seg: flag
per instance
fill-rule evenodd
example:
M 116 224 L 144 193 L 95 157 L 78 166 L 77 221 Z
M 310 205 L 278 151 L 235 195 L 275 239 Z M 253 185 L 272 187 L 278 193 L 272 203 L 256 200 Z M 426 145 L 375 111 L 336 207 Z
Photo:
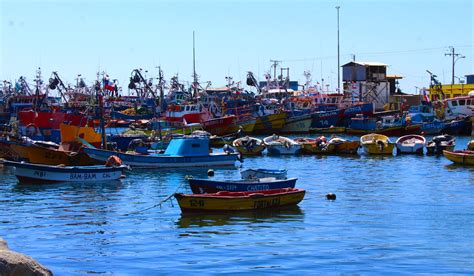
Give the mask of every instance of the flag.
M 429 96 L 428 96 L 425 88 L 423 88 L 423 100 L 427 102 L 428 103 L 430 103 L 430 99 Z
M 103 80 L 103 89 L 106 90 L 111 91 L 115 91 L 115 82 L 110 81 L 110 79 L 108 75 L 106 75 Z

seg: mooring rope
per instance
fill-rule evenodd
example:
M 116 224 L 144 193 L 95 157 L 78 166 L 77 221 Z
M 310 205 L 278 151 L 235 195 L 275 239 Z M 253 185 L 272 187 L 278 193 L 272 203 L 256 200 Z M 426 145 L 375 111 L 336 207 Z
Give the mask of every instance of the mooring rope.
M 136 211 L 126 214 L 124 214 L 124 216 L 128 216 L 130 215 L 142 213 L 142 212 L 147 211 L 154 208 L 159 207 L 157 206 L 161 207 L 163 203 L 164 203 L 172 198 L 181 187 L 182 186 L 184 182 L 182 182 L 176 189 L 173 193 L 169 195 L 158 203 L 150 207 L 140 210 Z

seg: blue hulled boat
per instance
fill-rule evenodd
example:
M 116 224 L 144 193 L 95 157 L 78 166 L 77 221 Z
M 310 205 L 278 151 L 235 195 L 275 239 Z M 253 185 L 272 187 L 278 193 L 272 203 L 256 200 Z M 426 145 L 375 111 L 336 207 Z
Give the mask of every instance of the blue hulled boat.
M 132 167 L 141 168 L 161 168 L 184 167 L 196 167 L 217 166 L 234 165 L 238 157 L 238 153 L 209 153 L 209 137 L 182 137 L 172 139 L 169 145 L 164 153 L 135 154 L 116 152 L 108 150 L 89 148 L 83 150 L 92 158 L 104 162 L 112 155 L 116 155 L 126 164 Z
M 228 180 L 216 181 L 218 180 L 199 179 L 188 179 L 192 191 L 194 194 L 211 193 L 215 193 L 221 191 L 243 192 L 254 191 L 259 191 L 275 189 L 288 188 L 294 188 L 297 180 L 297 178 L 284 179 L 268 178 L 261 178 L 257 179 Z

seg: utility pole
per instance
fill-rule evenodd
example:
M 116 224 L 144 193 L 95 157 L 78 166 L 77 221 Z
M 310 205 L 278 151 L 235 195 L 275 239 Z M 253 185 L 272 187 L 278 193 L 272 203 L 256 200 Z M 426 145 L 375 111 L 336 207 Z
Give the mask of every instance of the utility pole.
M 337 43 L 338 65 L 337 70 L 338 68 L 338 93 L 340 93 L 340 50 L 339 33 L 339 12 L 340 6 L 336 6 L 335 8 L 337 9 Z
M 466 58 L 465 57 L 458 53 L 455 53 L 455 48 L 452 46 L 450 46 L 451 52 L 449 53 L 445 53 L 445 56 L 452 56 L 452 83 L 450 84 L 454 85 L 455 77 L 455 63 L 458 59 L 462 58 Z M 459 57 L 456 59 L 454 58 Z

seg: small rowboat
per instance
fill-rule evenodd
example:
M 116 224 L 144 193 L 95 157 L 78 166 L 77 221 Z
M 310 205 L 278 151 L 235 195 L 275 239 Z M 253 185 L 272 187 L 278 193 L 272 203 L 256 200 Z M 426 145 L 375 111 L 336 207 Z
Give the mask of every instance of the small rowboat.
M 285 169 L 248 169 L 241 171 L 241 178 L 244 179 L 250 179 L 265 178 L 272 177 L 278 179 L 286 179 L 287 177 L 287 170 Z
M 397 139 L 396 144 L 397 149 L 397 153 L 410 153 L 423 154 L 423 149 L 426 143 L 426 139 L 422 136 L 418 135 L 406 135 Z
M 474 165 L 474 151 L 469 150 L 465 150 L 453 151 L 443 150 L 443 155 L 448 159 L 453 162 L 457 164 L 468 165 Z
M 369 134 L 362 136 L 360 140 L 361 142 L 362 147 L 367 154 L 382 155 L 392 155 L 395 144 L 391 142 L 389 138 L 387 136 L 379 134 L 371 133 L 373 134 Z
M 276 208 L 284 206 L 295 205 L 302 201 L 306 190 L 290 188 L 269 190 L 254 192 L 237 192 L 221 191 L 217 193 L 207 194 L 186 194 L 178 193 L 174 194 L 183 213 L 193 212 L 237 211 L 262 209 L 269 208 Z
M 442 154 L 443 150 L 452 151 L 454 150 L 455 144 L 455 139 L 453 136 L 449 135 L 441 135 L 433 137 L 431 141 L 427 143 L 426 147 L 427 149 L 427 154 Z
M 124 165 L 108 167 L 104 165 L 84 166 L 58 166 L 34 164 L 23 162 L 4 161 L 4 165 L 9 166 L 14 168 L 14 173 L 20 182 L 32 184 L 42 184 L 54 182 L 95 182 L 121 179 L 124 170 L 129 167 Z
M 334 153 L 337 154 L 357 154 L 357 152 L 360 146 L 360 141 L 351 141 L 338 137 L 334 137 L 329 140 L 328 144 L 330 144 L 334 145 Z
M 289 138 L 274 134 L 271 136 L 269 136 L 263 139 L 264 142 L 267 148 L 269 154 L 278 155 L 296 155 L 301 153 L 301 145 L 293 140 Z
M 246 136 L 241 138 L 237 139 L 232 142 L 233 147 L 237 149 L 242 155 L 261 155 L 262 153 L 265 149 L 266 148 L 262 140 L 259 139 L 254 137 Z
M 203 179 L 189 179 L 189 184 L 193 193 L 195 194 L 212 193 L 216 193 L 220 191 L 230 191 L 237 192 L 258 191 L 275 189 L 290 188 L 294 188 L 297 180 L 297 178 L 283 179 L 278 179 L 271 177 L 269 178 L 248 179 L 232 180 L 222 180 L 222 181 Z
M 300 144 L 302 148 L 302 152 L 308 154 L 330 154 L 334 152 L 334 145 L 332 144 L 328 144 L 326 137 L 322 136 L 320 137 L 315 138 L 317 139 L 305 138 L 295 138 L 294 141 Z

